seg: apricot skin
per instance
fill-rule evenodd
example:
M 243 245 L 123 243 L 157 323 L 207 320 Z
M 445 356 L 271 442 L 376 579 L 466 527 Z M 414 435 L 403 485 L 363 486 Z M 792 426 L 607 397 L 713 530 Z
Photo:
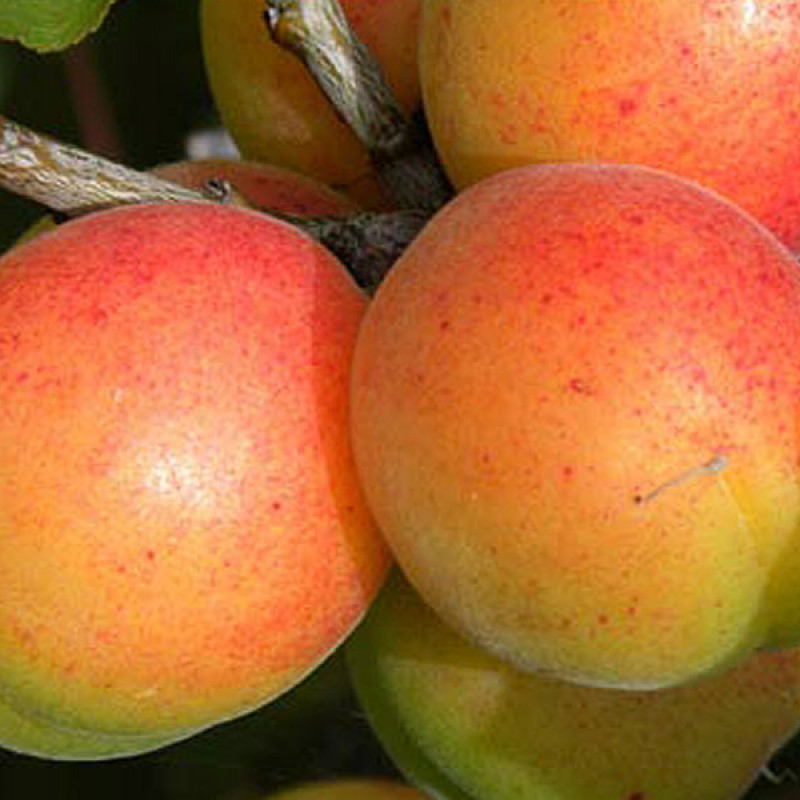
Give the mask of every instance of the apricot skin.
M 420 27 L 420 74 L 425 108 L 437 149 L 452 180 L 461 188 L 503 168 L 532 163 L 588 161 L 647 164 L 691 177 L 726 195 L 765 223 L 794 250 L 800 250 L 800 150 L 795 146 L 800 132 L 800 95 L 792 89 L 800 67 L 800 6 L 793 0 L 724 0 L 690 3 L 673 0 L 601 1 L 581 4 L 563 0 L 505 2 L 501 12 L 492 0 L 431 0 L 425 4 Z
M 90 761 L 134 755 L 164 747 L 190 734 L 189 732 L 158 736 L 100 734 L 91 731 L 62 728 L 19 711 L 7 703 L 0 702 L 0 747 L 22 754 L 48 758 L 55 757 L 59 760 Z
M 295 685 L 354 628 L 381 582 L 389 560 L 355 478 L 347 428 L 347 385 L 351 351 L 366 301 L 337 260 L 296 229 L 256 212 L 211 205 L 152 205 L 116 209 L 73 221 L 13 249 L 0 262 L 0 579 L 0 693 L 13 711 L 48 725 L 130 745 L 127 736 L 168 740 L 255 708 Z
M 796 428 L 800 387 L 800 275 L 795 258 L 768 231 L 724 199 L 691 182 L 646 167 L 555 165 L 511 169 L 464 191 L 429 223 L 396 264 L 369 307 L 359 334 L 353 368 L 351 416 L 355 456 L 368 502 L 401 567 L 421 594 L 442 616 L 474 640 L 517 665 L 591 685 L 650 689 L 685 683 L 736 661 L 757 647 L 794 645 L 800 638 L 799 446 Z

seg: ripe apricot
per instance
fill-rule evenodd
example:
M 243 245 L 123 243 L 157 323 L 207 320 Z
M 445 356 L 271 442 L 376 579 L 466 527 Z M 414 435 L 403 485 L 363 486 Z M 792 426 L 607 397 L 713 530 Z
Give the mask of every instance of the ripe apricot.
M 514 664 L 586 684 L 642 689 L 680 684 L 720 669 L 758 648 L 800 642 L 800 442 L 796 434 L 800 398 L 800 271 L 792 254 L 760 224 L 722 197 L 678 176 L 644 167 L 580 164 L 523 167 L 505 171 L 464 190 L 430 222 L 397 262 L 368 308 L 355 350 L 351 414 L 356 460 L 370 507 L 403 569 L 422 595 L 446 620 Z
M 257 212 L 208 204 L 133 206 L 100 212 L 58 227 L 10 250 L 0 262 L 0 579 L 0 688 L 13 711 L 59 728 L 106 737 L 172 738 L 259 706 L 297 683 L 330 653 L 357 623 L 381 582 L 389 559 L 362 497 L 352 462 L 347 417 L 351 349 L 367 302 L 336 258 L 297 229 Z
M 461 188 L 499 170 L 530 163 L 596 161 L 645 164 L 685 175 L 722 193 L 760 219 L 795 250 L 800 249 L 800 149 L 795 145 L 800 134 L 800 95 L 792 89 L 800 66 L 800 6 L 792 0 L 722 0 L 688 3 L 677 0 L 594 0 L 589 4 L 565 0 L 508 0 L 500 7 L 492 0 L 431 0 L 425 4 L 420 29 L 420 73 L 426 113 L 438 151 L 453 181 Z

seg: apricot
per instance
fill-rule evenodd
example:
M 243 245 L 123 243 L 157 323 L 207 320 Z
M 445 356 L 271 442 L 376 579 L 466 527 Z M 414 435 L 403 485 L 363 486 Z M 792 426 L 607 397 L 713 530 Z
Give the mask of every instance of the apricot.
M 761 220 L 795 250 L 800 249 L 800 169 L 800 95 L 791 90 L 800 67 L 800 5 L 789 0 L 721 0 L 693 3 L 676 0 L 632 0 L 623 4 L 608 0 L 579 4 L 564 0 L 505 2 L 500 10 L 493 0 L 431 0 L 425 4 L 420 30 L 420 75 L 426 113 L 438 152 L 452 180 L 461 188 L 503 168 L 532 163 L 598 161 L 648 164 L 693 178 L 726 195 Z
M 227 181 L 242 198 L 257 208 L 306 216 L 339 216 L 357 212 L 360 207 L 352 198 L 333 189 L 320 181 L 297 172 L 270 164 L 235 159 L 211 158 L 207 159 L 188 160 L 159 165 L 151 170 L 157 176 L 173 181 L 189 188 L 202 189 L 209 180 L 216 179 Z
M 425 800 L 424 796 L 414 788 L 394 780 L 369 777 L 337 778 L 312 781 L 293 786 L 268 796 L 267 800 Z
M 353 463 L 347 424 L 349 362 L 366 300 L 333 255 L 294 228 L 258 212 L 208 204 L 130 206 L 101 212 L 64 224 L 12 249 L 0 261 L 0 580 L 0 696 L 16 714 L 48 726 L 106 739 L 140 737 L 145 744 L 177 738 L 258 707 L 299 682 L 349 634 L 378 590 L 389 556 L 363 500 Z M 14 747 L 14 729 L 1 733 L 5 745 Z
M 263 20 L 264 0 L 203 0 L 200 7 L 203 52 L 209 85 L 221 118 L 245 159 L 278 165 L 312 176 L 350 194 L 367 207 L 382 207 L 388 204 L 380 189 L 367 151 L 337 114 L 299 60 L 272 41 Z M 357 34 L 375 56 L 388 83 L 401 106 L 410 114 L 419 108 L 421 102 L 417 61 L 417 46 L 420 0 L 342 0 L 342 8 Z
M 414 586 L 442 617 L 477 642 L 518 666 L 590 685 L 646 690 L 681 684 L 729 666 L 757 648 L 795 646 L 800 640 L 800 442 L 796 433 L 800 398 L 800 271 L 792 254 L 761 225 L 727 200 L 693 182 L 647 167 L 580 164 L 520 167 L 497 174 L 462 192 L 436 215 L 395 264 L 367 311 L 358 338 L 353 366 L 351 421 L 356 462 L 369 505 L 398 562 Z
M 577 686 L 545 676 L 520 672 L 461 637 L 429 608 L 399 575 L 393 575 L 345 649 L 356 692 L 374 730 L 401 771 L 433 796 L 465 800 L 517 800 L 524 797 L 569 800 L 729 800 L 743 796 L 772 756 L 800 728 L 800 648 L 754 656 L 732 669 L 689 686 L 654 692 L 620 691 Z

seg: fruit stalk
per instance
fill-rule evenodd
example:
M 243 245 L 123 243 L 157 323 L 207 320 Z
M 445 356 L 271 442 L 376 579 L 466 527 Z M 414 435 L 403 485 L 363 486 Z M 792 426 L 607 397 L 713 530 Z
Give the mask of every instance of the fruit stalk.
M 300 59 L 336 111 L 367 149 L 378 170 L 380 181 L 398 207 L 435 210 L 452 196 L 452 189 L 439 164 L 422 120 L 407 118 L 386 81 L 376 60 L 348 23 L 338 0 L 266 0 L 265 22 L 274 41 Z
M 408 209 L 394 212 L 364 212 L 349 217 L 333 218 L 296 218 L 283 215 L 284 219 L 300 226 L 334 253 L 342 260 L 361 287 L 370 295 L 374 294 L 391 266 L 406 248 L 429 219 L 429 214 L 421 210 Z
M 248 205 L 227 181 L 211 180 L 202 191 L 194 190 L 146 172 L 142 172 L 39 133 L 0 115 L 0 187 L 38 203 L 67 217 L 73 217 L 117 205 L 154 202 L 228 203 L 243 206 Z M 394 261 L 416 235 L 429 216 L 426 212 L 413 210 L 381 213 L 364 212 L 350 217 L 303 217 L 261 208 L 259 210 L 277 217 L 303 230 L 326 246 L 346 265 L 356 281 L 368 292 L 374 291 Z
M 404 148 L 408 125 L 404 114 L 387 84 L 383 79 L 376 61 L 368 49 L 358 38 L 348 23 L 337 0 L 316 0 L 310 3 L 299 0 L 268 0 L 264 17 L 271 36 L 276 43 L 295 54 L 303 63 L 331 102 L 360 140 L 370 143 L 370 149 L 376 154 L 387 157 Z
M 54 211 L 71 216 L 78 216 L 104 207 L 137 202 L 208 202 L 212 200 L 197 192 L 149 174 L 137 171 L 69 144 L 63 143 L 34 131 L 5 117 L 0 115 L 0 186 L 10 191 L 42 204 Z

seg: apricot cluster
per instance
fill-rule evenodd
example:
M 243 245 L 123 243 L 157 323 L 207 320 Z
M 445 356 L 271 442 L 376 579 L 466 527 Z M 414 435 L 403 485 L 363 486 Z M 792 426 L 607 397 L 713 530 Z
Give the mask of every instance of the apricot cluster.
M 800 94 L 790 90 L 800 67 L 800 5 L 794 2 L 615 2 L 428 0 L 342 3 L 410 115 L 422 105 L 438 157 L 455 189 L 368 299 L 330 251 L 274 214 L 344 214 L 391 205 L 367 153 L 328 106 L 300 64 L 258 29 L 259 0 L 203 0 L 200 13 L 209 78 L 223 119 L 247 161 L 170 166 L 160 174 L 193 186 L 220 174 L 271 213 L 213 204 L 152 204 L 95 213 L 13 247 L 0 264 L 0 491 L 0 740 L 9 748 L 60 758 L 98 758 L 152 749 L 259 706 L 291 688 L 343 642 L 358 697 L 391 756 L 421 791 L 450 800 L 723 800 L 742 795 L 771 754 L 800 726 L 800 306 Z

